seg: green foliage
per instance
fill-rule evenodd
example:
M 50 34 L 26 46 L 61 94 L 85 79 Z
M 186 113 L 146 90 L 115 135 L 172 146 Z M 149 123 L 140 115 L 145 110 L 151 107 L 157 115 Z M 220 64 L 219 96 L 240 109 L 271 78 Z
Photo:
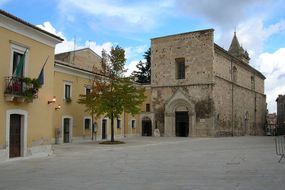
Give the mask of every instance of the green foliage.
M 136 82 L 144 84 L 150 84 L 151 80 L 151 49 L 149 48 L 144 54 L 144 59 L 147 61 L 145 62 L 140 61 L 136 66 L 138 70 L 139 71 L 133 71 L 132 76 L 135 77 L 136 81 Z
M 110 54 L 106 53 L 103 49 L 102 54 L 102 63 L 103 69 L 102 74 L 107 77 L 99 77 L 97 76 L 93 78 L 91 93 L 87 95 L 80 95 L 78 103 L 86 105 L 86 111 L 92 114 L 96 114 L 98 116 L 103 115 L 109 117 L 111 120 L 111 141 L 114 141 L 114 119 L 120 116 L 124 111 L 133 115 L 139 113 L 140 109 L 140 106 L 143 102 L 145 98 L 144 93 L 144 89 L 135 86 L 129 78 L 122 76 L 125 71 L 124 66 L 126 60 L 125 57 L 125 51 L 121 47 L 117 46 L 111 48 Z
M 24 92 L 23 90 L 23 95 L 30 100 L 32 100 L 32 99 L 37 97 L 37 94 L 39 90 L 41 87 L 41 86 L 37 78 L 32 79 L 27 77 L 26 77 L 22 79 L 22 81 L 25 85 Z

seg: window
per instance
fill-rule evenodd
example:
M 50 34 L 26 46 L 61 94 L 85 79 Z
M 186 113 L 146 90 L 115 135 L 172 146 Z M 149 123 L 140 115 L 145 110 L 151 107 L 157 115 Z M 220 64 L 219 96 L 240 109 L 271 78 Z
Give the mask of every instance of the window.
M 233 82 L 237 82 L 237 69 L 234 65 L 232 73 L 232 80 Z
M 85 118 L 84 121 L 84 128 L 87 129 L 91 129 L 91 119 L 89 118 Z
M 13 75 L 19 77 L 24 77 L 25 75 L 25 68 L 27 64 L 26 61 L 27 61 L 26 57 L 28 56 L 28 49 L 27 47 L 23 47 L 15 44 L 11 44 L 11 60 L 10 65 L 11 63 L 10 70 L 11 75 Z M 17 75 L 15 72 L 17 69 Z
M 255 88 L 255 81 L 254 76 L 251 76 L 251 89 L 254 90 Z
M 176 60 L 175 58 L 176 64 L 176 75 L 177 79 L 185 79 L 185 58 L 177 58 Z
M 135 120 L 131 120 L 131 127 L 133 128 L 137 127 L 135 125 Z
M 117 129 L 120 129 L 121 127 L 121 120 L 119 119 L 117 119 Z
M 24 74 L 24 64 L 25 64 L 24 62 L 21 64 L 20 65 L 21 60 L 24 61 L 24 56 L 25 55 L 17 52 L 13 52 L 13 64 L 12 73 L 15 74 L 16 69 L 21 72 L 19 73 L 18 77 L 22 77 L 24 76 L 23 72 Z
M 88 87 L 86 87 L 85 90 L 85 94 L 87 95 L 91 93 L 91 89 Z
M 64 98 L 66 99 L 70 99 L 71 97 L 71 83 L 65 83 L 64 86 Z
M 150 104 L 146 104 L 146 112 L 150 112 Z

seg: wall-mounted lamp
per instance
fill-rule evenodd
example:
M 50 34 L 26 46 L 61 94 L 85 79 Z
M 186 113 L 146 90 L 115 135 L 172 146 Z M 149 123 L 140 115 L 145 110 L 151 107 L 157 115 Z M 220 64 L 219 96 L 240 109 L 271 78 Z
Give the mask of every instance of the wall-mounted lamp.
M 48 101 L 48 104 L 55 103 L 56 101 L 56 99 L 54 95 L 53 99 Z
M 55 107 L 55 110 L 57 110 L 61 109 L 61 105 L 59 105 Z

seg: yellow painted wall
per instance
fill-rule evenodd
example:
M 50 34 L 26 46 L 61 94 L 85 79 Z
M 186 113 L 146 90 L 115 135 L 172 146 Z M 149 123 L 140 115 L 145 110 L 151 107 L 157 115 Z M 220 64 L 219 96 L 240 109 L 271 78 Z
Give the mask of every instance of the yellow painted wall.
M 5 140 L 6 138 L 6 111 L 10 109 L 20 109 L 28 112 L 28 126 L 27 139 L 28 148 L 33 145 L 46 144 L 50 144 L 50 140 L 52 137 L 53 111 L 51 106 L 47 104 L 47 101 L 53 97 L 53 78 L 54 48 L 53 48 L 34 40 L 16 33 L 0 27 L 0 58 L 1 56 L 0 63 L 1 67 L 0 72 L 0 93 L 3 95 L 0 95 L 0 148 L 4 148 L 6 144 Z M 27 71 L 26 76 L 32 78 L 37 78 L 40 72 L 46 58 L 50 56 L 44 70 L 45 78 L 45 83 L 38 93 L 38 99 L 34 99 L 33 103 L 14 103 L 5 101 L 4 96 L 5 84 L 4 77 L 8 76 L 10 75 L 11 49 L 11 41 L 30 47 L 27 56 L 28 61 L 26 65 Z
M 62 121 L 64 116 L 72 117 L 73 121 L 73 138 L 80 137 L 90 138 L 91 136 L 90 130 L 85 130 L 83 121 L 84 117 L 91 115 L 85 112 L 85 106 L 77 103 L 80 94 L 85 94 L 85 86 L 91 84 L 91 78 L 87 75 L 84 77 L 75 72 L 72 72 L 68 69 L 64 69 L 60 66 L 56 66 L 56 70 L 54 76 L 54 90 L 57 101 L 54 106 L 61 105 L 61 109 L 54 112 L 54 124 L 53 122 L 54 129 L 58 128 L 62 128 Z M 141 131 L 141 123 L 139 114 L 132 116 L 130 114 L 124 113 L 120 116 L 121 122 L 121 128 L 117 128 L 117 121 L 115 118 L 114 125 L 115 137 L 120 137 L 132 135 L 140 135 Z M 72 85 L 72 103 L 66 103 L 64 99 L 64 83 L 69 81 Z M 98 117 L 94 117 L 97 123 L 97 139 L 101 139 L 102 135 L 102 124 L 103 116 Z M 145 109 L 145 104 L 148 103 L 150 104 L 150 87 L 146 87 L 145 95 L 147 96 L 146 101 L 141 105 L 141 109 L 144 113 Z M 107 118 L 107 134 L 110 138 L 111 130 L 111 120 Z M 136 120 L 136 127 L 134 128 L 131 127 L 131 121 L 132 119 Z
M 73 118 L 73 137 L 79 137 L 83 136 L 90 137 L 91 135 L 90 130 L 85 130 L 83 120 L 84 117 L 86 117 L 90 116 L 90 114 L 85 112 L 85 106 L 77 103 L 80 94 L 85 94 L 85 85 L 89 85 L 90 84 L 90 80 L 88 78 L 84 78 L 79 76 L 75 76 L 71 74 L 67 74 L 62 72 L 56 71 L 55 70 L 54 77 L 54 82 L 55 80 L 54 89 L 55 95 L 57 100 L 54 106 L 61 105 L 61 109 L 59 110 L 54 110 L 54 122 L 53 124 L 54 128 L 61 128 L 62 126 L 62 120 L 64 116 L 68 116 Z M 70 82 L 72 86 L 72 90 L 71 95 L 72 102 L 68 103 L 64 100 L 64 86 L 65 82 Z

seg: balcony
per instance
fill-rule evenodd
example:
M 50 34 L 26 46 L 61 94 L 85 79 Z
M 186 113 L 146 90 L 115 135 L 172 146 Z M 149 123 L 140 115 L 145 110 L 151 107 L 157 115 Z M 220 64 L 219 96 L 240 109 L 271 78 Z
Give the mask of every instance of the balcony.
M 4 91 L 6 101 L 25 102 L 32 102 L 33 100 L 34 99 L 38 97 L 38 91 L 41 86 L 40 85 L 37 79 L 31 79 L 26 77 L 22 78 L 18 77 L 6 77 L 5 80 L 5 93 Z

